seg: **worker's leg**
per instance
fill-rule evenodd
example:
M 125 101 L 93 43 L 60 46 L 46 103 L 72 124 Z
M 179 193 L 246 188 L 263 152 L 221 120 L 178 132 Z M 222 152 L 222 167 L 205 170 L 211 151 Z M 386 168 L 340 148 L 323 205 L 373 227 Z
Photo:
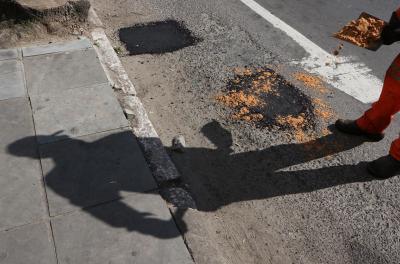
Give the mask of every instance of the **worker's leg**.
M 394 176 L 400 174 L 400 137 L 392 143 L 389 155 L 384 156 L 369 163 L 367 167 L 369 172 L 374 176 L 381 179 L 386 179 Z
M 393 142 L 390 149 L 390 155 L 397 160 L 399 160 L 400 162 L 400 137 L 394 141 Z
M 386 75 L 382 92 L 378 101 L 372 105 L 371 109 L 365 112 L 363 116 L 357 120 L 357 124 L 359 128 L 368 133 L 374 134 L 378 133 L 382 133 L 389 125 L 391 121 L 393 115 L 400 111 L 400 54 L 394 61 L 387 72 Z M 398 144 L 400 148 L 400 140 Z
M 400 56 L 398 56 L 389 69 L 386 76 L 382 93 L 379 100 L 357 121 L 357 125 L 363 130 L 369 133 L 381 133 L 390 123 L 393 115 L 400 111 Z M 368 164 L 368 170 L 374 177 L 385 179 L 397 175 L 400 171 L 400 137 L 392 143 L 389 155 L 380 158 Z

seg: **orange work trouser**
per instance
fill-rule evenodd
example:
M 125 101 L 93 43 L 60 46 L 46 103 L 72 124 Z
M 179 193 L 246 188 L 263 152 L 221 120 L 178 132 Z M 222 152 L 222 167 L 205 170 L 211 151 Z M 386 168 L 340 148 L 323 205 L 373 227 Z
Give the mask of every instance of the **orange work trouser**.
M 388 70 L 386 74 L 382 91 L 379 100 L 375 103 L 372 106 L 369 110 L 365 112 L 363 116 L 357 120 L 357 125 L 363 130 L 369 133 L 381 133 L 390 125 L 393 115 L 400 111 L 400 55 L 398 55 Z M 391 156 L 400 161 L 400 137 L 392 143 L 390 151 Z

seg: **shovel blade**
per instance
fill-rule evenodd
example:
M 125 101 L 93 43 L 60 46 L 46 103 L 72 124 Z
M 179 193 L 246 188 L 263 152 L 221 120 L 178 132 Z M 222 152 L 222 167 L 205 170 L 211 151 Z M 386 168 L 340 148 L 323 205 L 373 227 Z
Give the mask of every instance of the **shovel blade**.
M 349 43 L 353 45 L 367 49 L 372 51 L 376 51 L 382 46 L 382 42 L 380 39 L 376 41 L 368 43 L 368 45 L 366 46 L 361 46 L 358 44 L 353 42 L 348 39 L 343 38 L 336 33 L 335 35 L 334 33 L 334 37 L 338 39 Z M 387 23 L 381 19 L 371 15 L 365 12 L 364 12 L 362 13 L 361 13 L 358 19 L 365 18 L 374 18 L 372 19 L 383 21 L 386 25 Z

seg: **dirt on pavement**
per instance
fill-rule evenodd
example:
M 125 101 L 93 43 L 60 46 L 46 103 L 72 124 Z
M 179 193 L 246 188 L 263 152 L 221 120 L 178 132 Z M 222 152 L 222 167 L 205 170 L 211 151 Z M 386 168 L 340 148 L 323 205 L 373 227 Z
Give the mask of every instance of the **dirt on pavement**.
M 18 46 L 24 46 L 33 43 L 42 43 L 57 42 L 70 39 L 75 39 L 80 36 L 88 36 L 90 31 L 90 26 L 87 20 L 88 12 L 90 6 L 89 2 L 84 0 L 68 2 L 66 5 L 55 8 L 35 10 L 35 9 L 20 5 L 17 1 L 11 0 L 5 0 L 0 2 L 0 48 L 10 48 Z

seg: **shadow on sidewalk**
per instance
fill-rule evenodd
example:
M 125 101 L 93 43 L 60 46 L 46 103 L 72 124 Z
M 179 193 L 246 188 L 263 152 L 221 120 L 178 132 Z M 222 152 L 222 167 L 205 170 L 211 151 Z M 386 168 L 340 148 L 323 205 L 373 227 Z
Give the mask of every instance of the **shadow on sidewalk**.
M 64 140 L 51 144 L 40 145 L 40 154 L 43 163 L 51 161 L 51 165 L 43 166 L 46 188 L 52 190 L 56 195 L 49 196 L 50 210 L 53 216 L 64 212 L 65 207 L 70 210 L 70 204 L 76 206 L 97 219 L 115 228 L 124 228 L 129 231 L 133 231 L 163 239 L 168 239 L 180 236 L 173 218 L 167 219 L 159 219 L 151 213 L 137 210 L 130 205 L 136 201 L 126 204 L 122 192 L 135 193 L 140 193 L 145 189 L 154 188 L 151 174 L 145 173 L 147 169 L 137 165 L 143 163 L 135 161 L 135 156 L 142 155 L 139 149 L 134 149 L 134 137 L 131 132 L 120 132 L 89 142 L 61 135 L 37 136 L 41 143 L 57 139 Z M 27 149 L 27 142 L 32 142 L 33 137 L 26 137 L 8 145 L 8 152 L 15 156 L 35 158 L 32 154 L 32 150 Z M 183 217 L 186 211 L 182 208 L 174 217 Z M 182 232 L 186 232 L 186 226 L 180 226 Z M 46 167 L 51 167 L 51 170 L 46 173 Z M 140 199 L 143 206 L 144 199 Z M 148 193 L 150 199 L 152 194 Z
M 331 134 L 309 142 L 298 144 L 287 144 L 269 147 L 262 150 L 235 154 L 231 148 L 233 142 L 231 133 L 220 126 L 218 122 L 214 121 L 202 127 L 202 133 L 216 145 L 218 149 L 198 148 L 187 148 L 184 154 L 178 154 L 170 151 L 175 163 L 190 185 L 199 210 L 212 211 L 231 203 L 249 200 L 264 199 L 284 195 L 308 192 L 345 184 L 373 180 L 365 171 L 365 163 L 354 165 L 343 165 L 321 168 L 282 170 L 289 167 L 355 148 L 363 143 L 362 139 L 348 137 L 335 132 Z M 56 194 L 67 199 L 72 204 L 79 207 L 96 218 L 113 227 L 122 228 L 164 239 L 180 236 L 179 232 L 173 232 L 168 228 L 163 228 L 169 224 L 175 224 L 173 219 L 165 220 L 159 219 L 146 212 L 141 212 L 123 202 L 121 192 L 141 192 L 130 176 L 135 173 L 135 169 L 126 157 L 130 155 L 122 150 L 134 138 L 129 131 L 110 135 L 89 143 L 78 139 L 64 138 L 69 140 L 56 143 L 61 144 L 56 151 L 41 151 L 41 159 L 51 159 L 54 163 L 53 169 L 44 176 L 47 188 L 51 188 Z M 33 138 L 24 138 L 15 142 L 8 147 L 9 152 L 15 156 L 32 157 L 31 152 L 26 150 L 25 145 Z M 106 207 L 91 208 L 90 205 L 115 199 L 112 206 Z M 184 223 L 183 218 L 186 211 L 181 209 L 175 216 L 180 223 Z M 93 202 L 100 197 L 108 197 L 108 200 Z M 185 225 L 180 225 L 181 232 L 185 233 L 187 229 Z M 38 136 L 46 140 L 52 136 Z M 145 139 L 153 142 L 160 139 Z

